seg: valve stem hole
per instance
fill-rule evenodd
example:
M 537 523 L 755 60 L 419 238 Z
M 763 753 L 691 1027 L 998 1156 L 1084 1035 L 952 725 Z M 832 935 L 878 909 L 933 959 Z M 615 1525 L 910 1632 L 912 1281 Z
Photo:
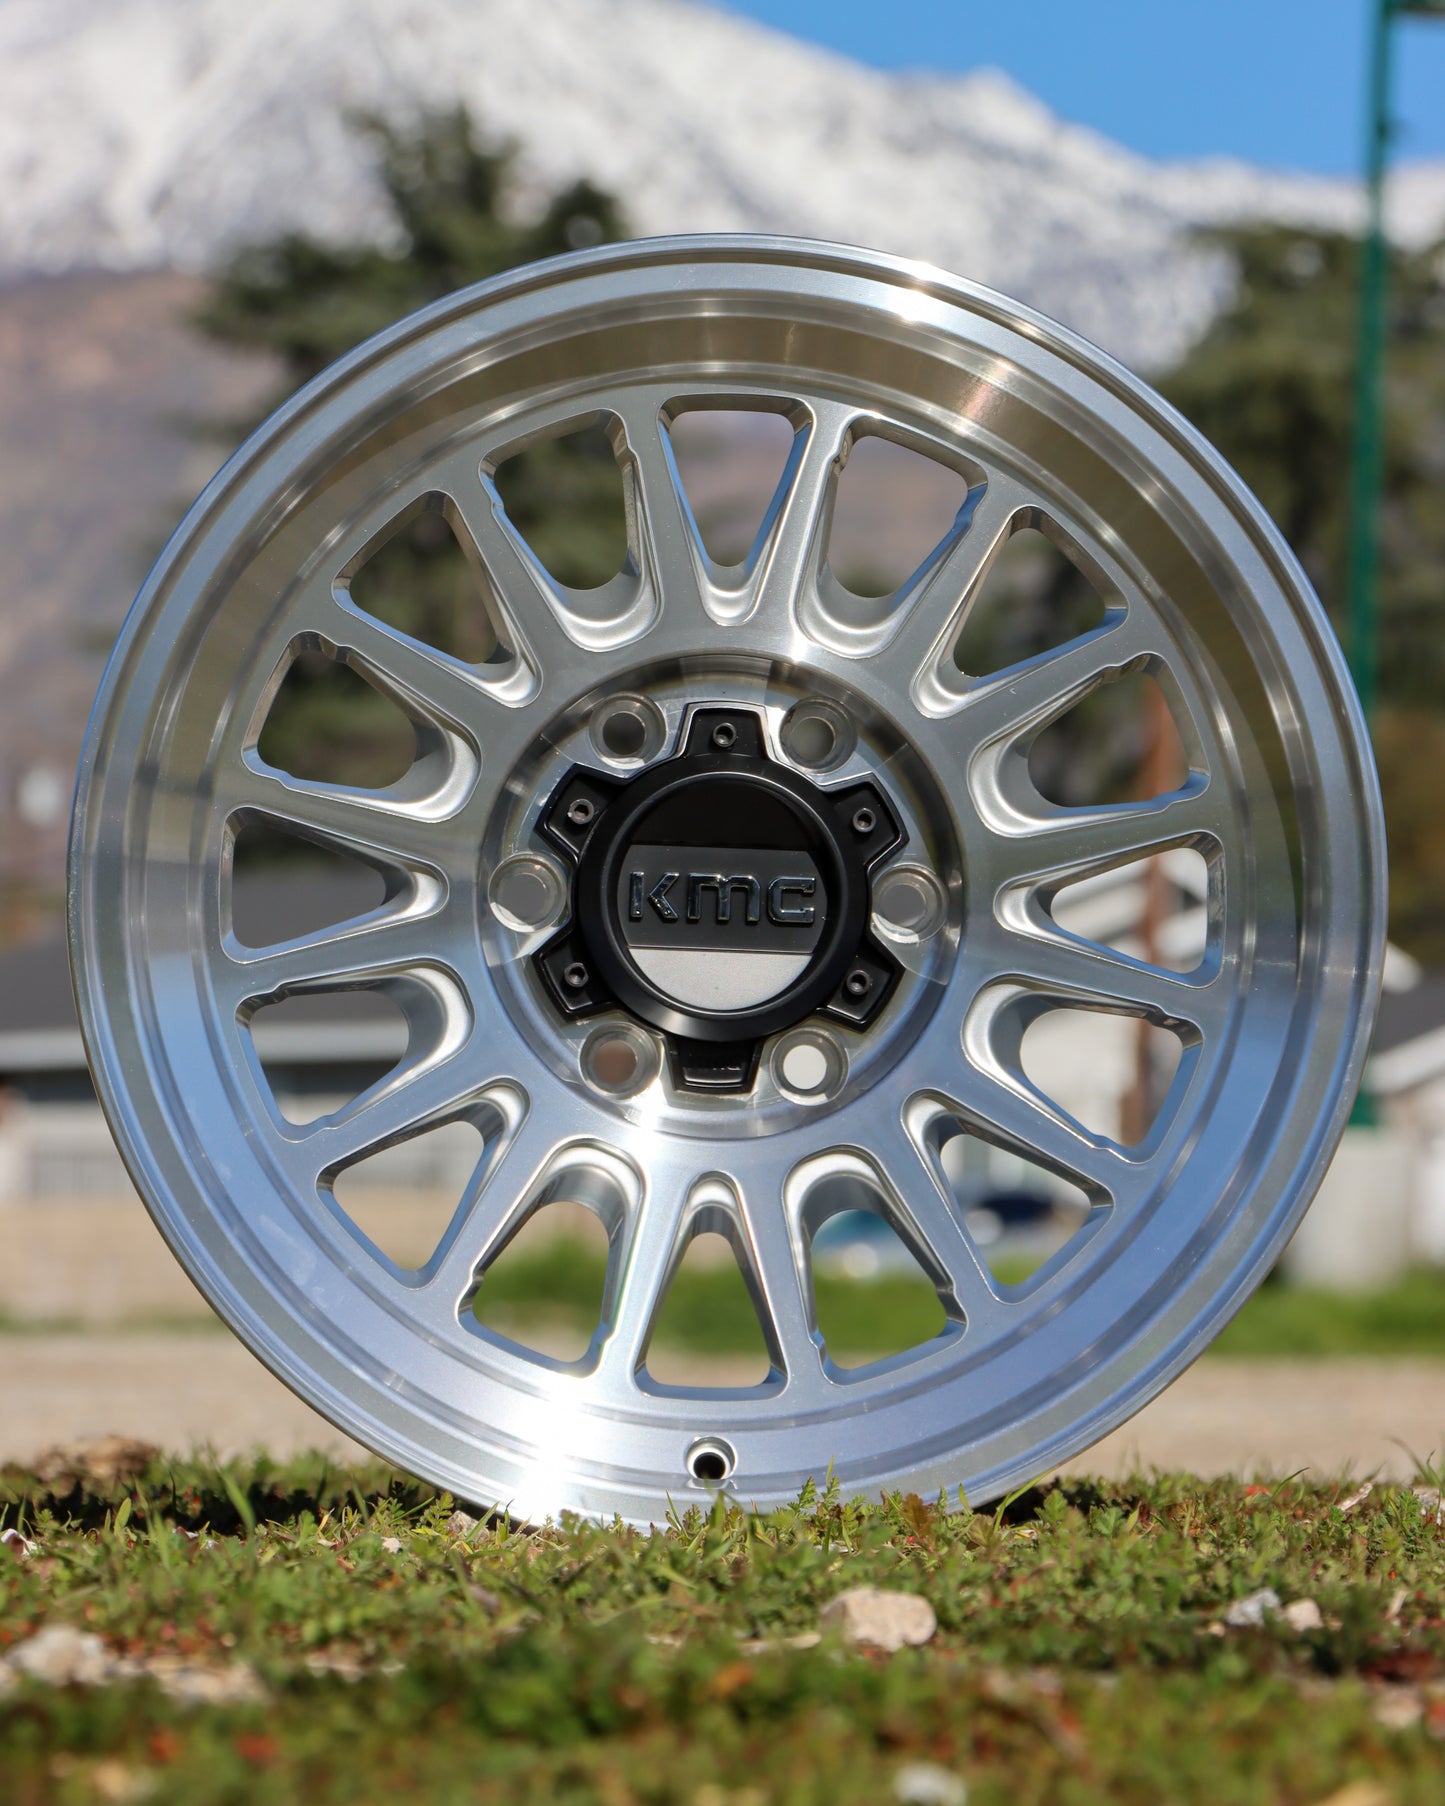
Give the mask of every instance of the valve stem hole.
M 736 1454 L 731 1445 L 721 1438 L 706 1438 L 695 1442 L 689 1450 L 686 1459 L 687 1470 L 693 1478 L 706 1484 L 720 1484 L 728 1479 L 736 1467 Z

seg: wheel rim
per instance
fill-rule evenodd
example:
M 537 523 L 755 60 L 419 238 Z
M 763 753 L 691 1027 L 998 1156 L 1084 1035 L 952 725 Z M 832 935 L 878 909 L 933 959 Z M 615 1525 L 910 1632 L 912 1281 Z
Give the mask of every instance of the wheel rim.
M 1368 1042 L 1383 944 L 1380 812 L 1364 733 L 1328 627 L 1298 568 L 1237 477 L 1150 392 L 1078 339 L 997 297 L 914 264 L 790 241 L 697 239 L 588 252 L 468 291 L 364 345 L 272 417 L 203 495 L 148 579 L 106 673 L 82 765 L 70 864 L 72 953 L 83 1029 L 102 1101 L 142 1196 L 196 1284 L 263 1361 L 334 1422 L 382 1454 L 462 1495 L 536 1517 L 567 1508 L 646 1521 L 719 1485 L 764 1507 L 831 1467 L 847 1490 L 964 1488 L 975 1501 L 1033 1477 L 1122 1422 L 1193 1358 L 1268 1268 L 1309 1202 L 1345 1120 Z M 894 937 L 898 987 L 866 1034 L 810 1018 L 798 1028 L 828 1072 L 814 1096 L 790 1089 L 773 1040 L 748 1093 L 708 1098 L 677 1090 L 655 1030 L 612 1014 L 562 1023 L 531 959 L 565 913 L 566 863 L 537 831 L 537 810 L 570 767 L 625 776 L 673 755 L 699 708 L 751 711 L 775 761 L 791 766 L 789 710 L 808 697 L 837 712 L 853 742 L 817 785 L 885 779 L 907 828 L 887 881 L 934 920 Z M 581 597 L 552 584 L 498 507 L 486 473 L 502 448 L 597 414 L 610 420 L 629 488 L 629 561 L 615 583 Z M 613 1244 L 602 1325 L 588 1358 L 566 1370 L 478 1332 L 465 1302 L 510 1233 L 564 1173 L 605 1220 Z M 285 778 L 255 751 L 264 711 L 293 648 L 338 651 L 418 723 L 419 762 L 389 791 L 363 795 Z M 924 450 L 971 485 L 957 525 L 904 588 L 875 605 L 847 596 L 827 573 L 827 535 L 838 466 L 861 428 Z M 336 1115 L 299 1128 L 277 1115 L 245 1025 L 258 998 L 358 983 L 388 990 L 408 1019 L 408 1053 L 391 1078 Z M 808 1238 L 840 1197 L 878 1209 L 939 1287 L 946 1332 L 910 1356 L 843 1374 L 827 1360 L 811 1299 Z M 417 497 L 442 495 L 485 575 L 511 658 L 465 667 L 369 618 L 349 599 L 343 573 Z M 1027 777 L 1030 738 L 1103 680 L 1142 669 L 1165 689 L 1185 737 L 1188 777 L 1148 803 L 1067 809 L 1045 802 Z M 1039 1010 L 1073 1003 L 1170 1025 L 1184 1052 L 1153 1130 L 1133 1147 L 1087 1132 L 1027 1080 L 1019 1041 Z M 797 436 L 771 521 L 749 566 L 720 574 L 704 556 L 668 451 L 667 421 L 684 400 L 787 409 Z M 1043 517 L 1090 561 L 1110 599 L 1100 627 L 1025 664 L 974 680 L 950 656 L 969 603 L 1011 525 Z M 364 1245 L 327 1203 L 332 1174 L 377 1146 L 462 1116 L 484 1131 L 487 1151 L 432 1262 L 405 1274 Z M 237 823 L 255 816 L 368 858 L 392 877 L 382 911 L 312 938 L 253 951 L 230 932 L 229 853 Z M 641 1365 L 658 1297 L 699 1225 L 730 1236 L 760 1311 L 774 1371 L 746 1392 L 655 1386 Z M 1058 930 L 1047 907 L 1061 880 L 1182 845 L 1203 851 L 1214 874 L 1206 958 L 1188 975 L 1144 964 Z M 980 1257 L 942 1172 L 941 1146 L 959 1128 L 1079 1184 L 1095 1206 L 1084 1233 L 1022 1291 L 1001 1286 Z M 637 1083 L 598 1083 L 595 1036 L 609 1021 L 637 1039 Z M 609 764 L 598 705 L 636 715 Z

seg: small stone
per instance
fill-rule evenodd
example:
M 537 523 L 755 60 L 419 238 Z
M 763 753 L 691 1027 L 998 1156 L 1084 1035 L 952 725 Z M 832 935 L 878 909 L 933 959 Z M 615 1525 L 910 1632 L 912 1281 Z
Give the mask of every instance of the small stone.
M 11 1669 L 18 1674 L 55 1686 L 100 1684 L 112 1673 L 113 1663 L 100 1637 L 67 1625 L 57 1624 L 45 1627 L 11 1650 L 6 1660 Z
M 950 1771 L 932 1763 L 914 1763 L 897 1770 L 893 1783 L 894 1798 L 903 1806 L 965 1806 L 967 1794 L 964 1782 Z
M 1440 1524 L 1445 1521 L 1445 1497 L 1439 1487 L 1417 1485 L 1411 1489 L 1415 1497 L 1420 1501 L 1426 1521 Z
M 840 1629 L 845 1642 L 893 1652 L 905 1646 L 925 1645 L 937 1631 L 937 1619 L 931 1604 L 919 1595 L 861 1585 L 837 1596 L 821 1611 L 820 1622 L 825 1629 Z
M 1425 1706 L 1423 1697 L 1417 1688 L 1406 1685 L 1390 1685 L 1383 1688 L 1374 1698 L 1371 1709 L 1376 1722 L 1388 1730 L 1403 1731 L 1413 1728 L 1423 1718 Z
M 126 1806 L 144 1799 L 156 1789 L 156 1777 L 149 1772 L 132 1768 L 114 1758 L 100 1760 L 90 1771 L 89 1779 L 92 1790 L 100 1800 L 118 1806 Z
M 265 1690 L 255 1671 L 244 1661 L 214 1664 L 192 1662 L 167 1656 L 145 1659 L 140 1665 L 142 1672 L 152 1678 L 166 1695 L 177 1702 L 194 1705 L 219 1706 L 259 1703 L 265 1699 Z
M 1304 1634 L 1324 1629 L 1323 1617 L 1317 1602 L 1307 1598 L 1294 1601 L 1283 1608 L 1282 1617 L 1291 1630 L 1298 1634 Z
M 1393 1806 L 1394 1796 L 1390 1789 L 1377 1782 L 1369 1780 L 1359 1780 L 1347 1784 L 1318 1802 L 1318 1806 Z
M 365 1673 L 364 1664 L 356 1652 L 333 1646 L 329 1648 L 310 1652 L 302 1659 L 308 1672 L 318 1676 L 331 1676 L 352 1683 L 360 1681 Z
M 1371 1496 L 1374 1489 L 1374 1483 L 1367 1481 L 1357 1490 L 1339 1503 L 1338 1508 L 1343 1514 L 1349 1515 Z
M 1233 1602 L 1225 1613 L 1224 1622 L 1228 1627 L 1235 1629 L 1263 1627 L 1267 1614 L 1277 1614 L 1281 1608 L 1281 1600 L 1273 1589 L 1264 1588 Z
M 444 1521 L 443 1528 L 451 1536 L 465 1539 L 476 1529 L 479 1520 L 460 1509 L 456 1509 Z
M 382 1539 L 381 1548 L 389 1554 L 397 1554 L 402 1552 L 403 1546 L 401 1539 L 394 1536 L 387 1536 Z

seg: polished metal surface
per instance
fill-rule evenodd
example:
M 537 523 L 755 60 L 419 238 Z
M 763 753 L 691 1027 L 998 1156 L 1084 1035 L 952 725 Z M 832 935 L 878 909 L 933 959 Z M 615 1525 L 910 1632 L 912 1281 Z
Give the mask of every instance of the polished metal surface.
M 846 1491 L 957 1489 L 978 1501 L 1034 1477 L 1122 1422 L 1194 1358 L 1269 1267 L 1303 1213 L 1341 1132 L 1368 1042 L 1382 950 L 1384 880 L 1379 805 L 1363 727 L 1322 611 L 1278 534 L 1221 460 L 1141 383 L 1048 320 L 931 269 L 846 249 L 758 238 L 645 242 L 583 253 L 466 291 L 365 344 L 281 409 L 211 483 L 146 581 L 105 675 L 84 757 L 71 851 L 71 946 L 83 1028 L 103 1103 L 134 1178 L 172 1248 L 217 1309 L 266 1364 L 352 1436 L 457 1494 L 536 1518 L 566 1508 L 646 1522 L 717 1487 L 765 1507 L 831 1467 Z M 773 1038 L 748 1096 L 701 1096 L 674 1088 L 653 1031 L 622 1018 L 562 1024 L 539 989 L 530 957 L 559 919 L 560 866 L 536 831 L 536 810 L 573 762 L 626 775 L 672 749 L 699 704 L 756 709 L 772 753 L 827 789 L 878 777 L 906 820 L 908 840 L 875 888 L 875 925 L 905 970 L 867 1034 L 811 1020 Z M 627 479 L 630 557 L 615 582 L 582 594 L 554 585 L 507 522 L 490 475 L 502 453 L 567 422 L 605 419 Z M 569 1366 L 529 1355 L 481 1329 L 466 1307 L 490 1259 L 542 1198 L 586 1201 L 612 1237 L 603 1322 L 586 1358 Z M 370 793 L 296 781 L 259 757 L 260 724 L 288 659 L 300 647 L 332 650 L 396 700 L 418 725 L 418 762 L 391 788 Z M 812 1305 L 808 1238 L 831 1210 L 860 1202 L 886 1217 L 945 1299 L 947 1330 L 908 1357 L 845 1372 L 828 1361 Z M 511 658 L 467 667 L 393 631 L 351 602 L 345 573 L 420 496 L 442 497 L 487 579 Z M 971 485 L 955 527 L 900 592 L 875 602 L 844 590 L 827 563 L 832 496 L 851 443 L 868 432 L 926 451 Z M 1190 770 L 1179 788 L 1142 804 L 1059 808 L 1029 781 L 1030 739 L 1094 686 L 1130 670 L 1154 674 L 1179 718 Z M 275 1108 L 246 1025 L 265 998 L 361 985 L 384 990 L 406 1014 L 408 1050 L 394 1073 L 335 1114 L 297 1126 Z M 1025 1077 L 1019 1045 L 1030 1022 L 1058 1004 L 1104 1008 L 1170 1027 L 1184 1048 L 1158 1121 L 1136 1146 L 1087 1131 Z M 1067 538 L 1110 600 L 1101 626 L 1055 651 L 982 679 L 963 674 L 950 652 L 984 573 L 1012 525 L 1039 517 Z M 669 452 L 668 419 L 695 403 L 772 408 L 796 429 L 783 489 L 750 561 L 721 570 L 705 556 Z M 773 1369 L 764 1385 L 732 1392 L 656 1384 L 644 1362 L 652 1314 L 693 1231 L 727 1234 L 759 1304 Z M 245 947 L 230 927 L 230 854 L 238 823 L 288 823 L 387 872 L 389 901 L 366 917 L 279 946 Z M 409 1273 L 366 1245 L 331 1201 L 334 1177 L 369 1151 L 458 1118 L 483 1130 L 487 1151 L 433 1260 Z M 1175 846 L 1202 852 L 1212 873 L 1206 957 L 1188 974 L 1148 965 L 1056 928 L 1048 904 L 1063 880 Z M 940 1153 L 960 1127 L 1074 1181 L 1093 1204 L 1086 1230 L 1024 1287 L 1001 1286 L 966 1231 Z

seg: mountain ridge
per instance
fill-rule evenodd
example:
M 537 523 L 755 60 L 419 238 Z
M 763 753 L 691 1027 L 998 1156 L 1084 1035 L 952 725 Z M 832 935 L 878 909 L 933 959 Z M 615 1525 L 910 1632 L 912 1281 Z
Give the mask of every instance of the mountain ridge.
M 585 173 L 617 193 L 639 232 L 759 230 L 845 240 L 929 261 L 1015 295 L 1146 370 L 1168 364 L 1208 322 L 1232 280 L 1227 260 L 1190 240 L 1196 227 L 1262 217 L 1348 229 L 1360 219 L 1359 188 L 1348 181 L 1264 171 L 1227 159 L 1155 164 L 1085 127 L 1068 123 L 997 71 L 885 73 L 693 0 L 325 0 L 298 9 L 288 0 L 7 0 L 0 17 L 0 278 L 99 267 L 204 269 L 239 244 L 300 227 L 331 239 L 386 239 L 393 229 L 356 113 L 401 119 L 464 100 L 487 134 L 516 141 L 523 186 L 537 191 Z M 1445 165 L 1409 168 L 1395 184 L 1393 227 L 1418 243 L 1445 229 Z

